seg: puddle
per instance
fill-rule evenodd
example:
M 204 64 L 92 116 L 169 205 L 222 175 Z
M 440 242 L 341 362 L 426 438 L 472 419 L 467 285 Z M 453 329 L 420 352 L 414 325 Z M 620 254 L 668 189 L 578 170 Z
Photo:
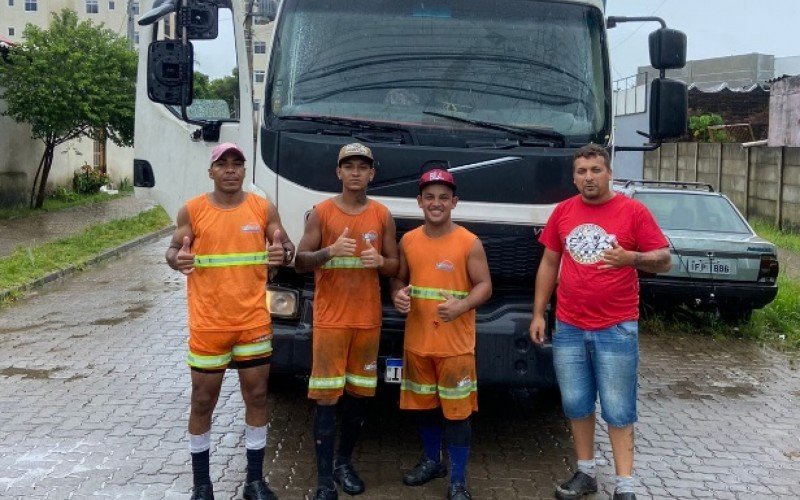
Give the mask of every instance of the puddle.
M 151 307 L 150 303 L 139 303 L 130 306 L 124 310 L 124 315 L 107 318 L 103 318 L 92 321 L 90 324 L 95 325 L 116 325 L 138 318 L 147 312 Z
M 0 370 L 0 375 L 10 377 L 20 375 L 26 379 L 50 379 L 52 374 L 63 369 L 59 367 L 48 369 L 39 369 L 17 368 L 12 366 L 12 367 L 5 368 Z
M 666 387 L 657 389 L 655 393 L 662 396 L 674 396 L 680 399 L 691 400 L 699 400 L 712 399 L 719 396 L 734 398 L 753 395 L 758 392 L 757 387 L 751 384 L 740 384 L 712 381 L 705 384 L 701 385 L 693 381 L 680 381 L 667 385 Z

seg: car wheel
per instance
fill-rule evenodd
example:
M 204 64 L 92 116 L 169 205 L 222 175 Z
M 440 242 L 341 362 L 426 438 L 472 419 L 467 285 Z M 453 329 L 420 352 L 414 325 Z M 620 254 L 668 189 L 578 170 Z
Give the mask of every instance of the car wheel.
M 752 309 L 746 308 L 720 308 L 719 313 L 720 319 L 725 322 L 736 325 L 748 322 L 752 315 Z

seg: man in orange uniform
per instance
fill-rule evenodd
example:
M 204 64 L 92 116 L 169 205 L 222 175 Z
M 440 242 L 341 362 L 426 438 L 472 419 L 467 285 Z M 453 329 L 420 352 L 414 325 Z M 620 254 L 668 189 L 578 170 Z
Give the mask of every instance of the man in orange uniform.
M 234 143 L 223 143 L 213 149 L 208 173 L 214 184 L 213 192 L 190 199 L 178 212 L 176 230 L 166 254 L 167 264 L 187 276 L 187 289 L 189 312 L 189 346 L 188 363 L 191 369 L 192 389 L 189 422 L 189 440 L 194 480 L 192 499 L 214 499 L 209 470 L 210 431 L 212 414 L 218 398 L 225 369 L 232 360 L 236 361 L 245 410 L 247 461 L 247 476 L 243 498 L 250 500 L 265 500 L 277 498 L 263 479 L 263 465 L 267 436 L 267 383 L 270 365 L 272 326 L 266 303 L 266 287 L 268 267 L 290 263 L 294 247 L 286 237 L 277 211 L 272 203 L 242 189 L 245 173 L 245 155 Z
M 358 142 L 341 147 L 336 172 L 343 185 L 342 193 L 315 206 L 308 217 L 304 234 L 299 244 L 295 266 L 298 272 L 315 271 L 314 319 L 312 372 L 309 381 L 309 398 L 316 400 L 314 431 L 317 460 L 318 485 L 315 500 L 338 499 L 335 483 L 339 484 L 344 492 L 353 495 L 362 493 L 366 487 L 352 466 L 351 457 L 357 439 L 366 417 L 366 398 L 374 395 L 377 382 L 377 357 L 382 317 L 379 281 L 379 275 L 394 276 L 398 265 L 396 234 L 393 218 L 386 207 L 366 197 L 366 188 L 376 173 L 371 149 Z M 342 418 L 339 446 L 334 462 L 334 447 L 336 424 L 336 403 L 342 398 Z
M 397 310 L 408 315 L 405 330 L 403 373 L 400 408 L 415 411 L 425 453 L 420 462 L 402 477 L 405 484 L 415 486 L 446 475 L 446 468 L 442 461 L 442 413 L 445 419 L 444 438 L 450 459 L 451 471 L 447 499 L 469 500 L 471 496 L 466 488 L 466 470 L 471 438 L 470 416 L 477 408 L 477 384 L 475 356 L 475 309 L 490 298 L 492 290 L 491 279 L 486 256 L 481 242 L 473 233 L 451 221 L 451 213 L 458 201 L 454 179 L 447 170 L 436 169 L 425 173 L 420 179 L 418 203 L 424 214 L 424 225 L 405 234 L 400 243 L 400 266 L 397 278 L 392 280 L 392 297 Z

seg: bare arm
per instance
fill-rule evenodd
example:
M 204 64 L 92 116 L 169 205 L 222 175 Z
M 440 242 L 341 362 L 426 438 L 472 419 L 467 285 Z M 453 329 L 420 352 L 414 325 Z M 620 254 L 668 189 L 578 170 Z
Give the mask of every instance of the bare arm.
M 398 248 L 396 234 L 396 228 L 394 220 L 391 214 L 387 214 L 387 221 L 382 240 L 382 255 L 384 259 L 382 266 L 379 267 L 379 272 L 382 276 L 391 277 L 395 276 L 398 272 L 399 264 Z
M 295 253 L 295 246 L 290 240 L 286 231 L 282 225 L 279 213 L 272 202 L 267 201 L 269 217 L 266 230 L 267 236 L 269 265 L 274 266 L 286 265 L 290 264 Z
M 671 267 L 671 260 L 668 248 L 662 248 L 646 252 L 641 252 L 625 250 L 617 242 L 613 242 L 613 247 L 603 253 L 603 258 L 604 264 L 598 267 L 601 269 L 607 269 L 624 267 L 628 266 L 650 273 L 662 273 L 668 271 Z
M 173 269 L 189 275 L 194 269 L 194 260 L 195 254 L 191 252 L 190 247 L 194 239 L 194 236 L 187 208 L 183 206 L 178 213 L 176 222 L 177 226 L 165 255 L 166 263 Z
M 561 258 L 561 254 L 552 250 L 545 248 L 537 273 L 535 284 L 535 293 L 533 305 L 533 311 L 530 329 L 530 335 L 532 340 L 537 343 L 544 342 L 546 325 L 545 314 L 547 305 L 550 301 L 557 282 L 558 272 Z
M 443 294 L 447 300 L 437 306 L 439 316 L 445 321 L 451 321 L 463 314 L 482 305 L 491 297 L 492 291 L 491 277 L 485 252 L 481 241 L 477 238 L 468 254 L 467 268 L 470 279 L 473 285 L 468 295 L 461 300 L 447 294 Z
M 322 235 L 321 230 L 321 222 L 315 210 L 312 210 L 306 222 L 303 236 L 302 236 L 297 248 L 297 254 L 295 260 L 295 270 L 299 273 L 303 273 L 310 272 L 323 265 L 332 257 L 327 248 L 320 248 Z
M 399 245 L 399 253 L 397 275 L 390 280 L 390 295 L 397 310 L 404 314 L 410 312 L 410 288 L 408 284 L 409 276 L 409 272 L 402 245 Z

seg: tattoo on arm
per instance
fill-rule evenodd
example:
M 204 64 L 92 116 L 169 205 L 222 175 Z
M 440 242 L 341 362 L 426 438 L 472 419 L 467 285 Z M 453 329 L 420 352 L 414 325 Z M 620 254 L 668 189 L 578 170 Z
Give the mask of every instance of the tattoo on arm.
M 634 260 L 634 267 L 637 269 L 645 272 L 654 273 L 664 272 L 670 268 L 670 260 L 669 251 L 666 249 L 659 249 L 648 252 L 636 252 Z
M 303 269 L 315 269 L 325 264 L 330 258 L 330 253 L 327 247 L 311 252 L 302 252 L 296 255 L 296 262 L 299 261 Z

